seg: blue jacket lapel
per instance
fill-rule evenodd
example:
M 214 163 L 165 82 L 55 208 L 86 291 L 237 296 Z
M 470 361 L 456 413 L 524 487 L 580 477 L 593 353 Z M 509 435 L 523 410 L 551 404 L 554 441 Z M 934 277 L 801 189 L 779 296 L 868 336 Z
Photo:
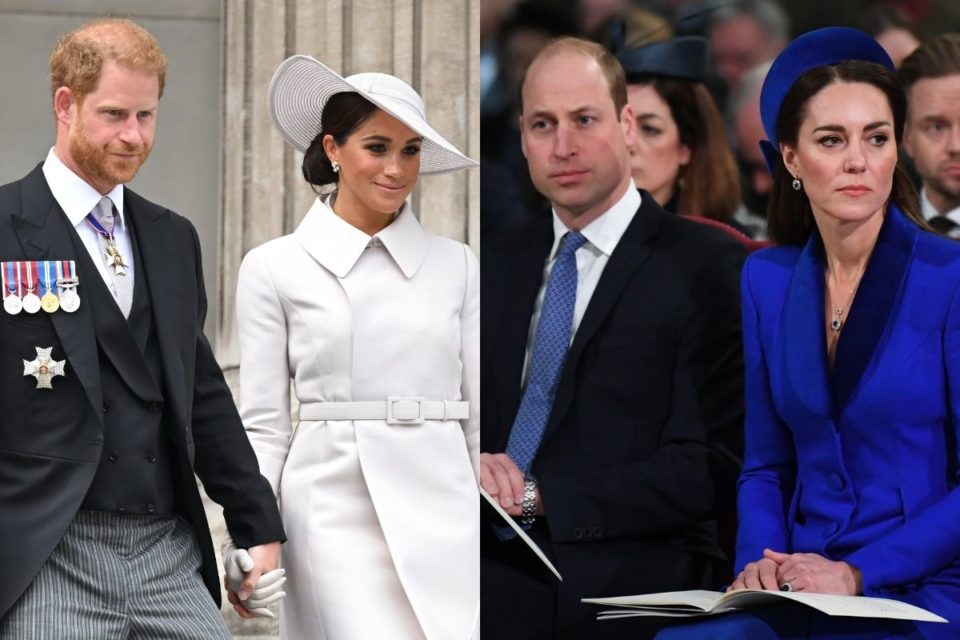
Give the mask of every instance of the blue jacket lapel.
M 838 342 L 833 374 L 835 396 L 838 409 L 842 411 L 860 384 L 874 354 L 880 350 L 880 344 L 889 326 L 894 324 L 901 292 L 909 270 L 909 265 L 920 229 L 909 220 L 892 204 L 888 211 L 874 250 L 864 274 Z
M 824 273 L 822 244 L 818 233 L 813 232 L 800 254 L 788 285 L 782 317 L 782 368 L 786 373 L 786 379 L 796 397 L 812 412 L 823 417 L 833 417 L 834 405 L 829 383 L 829 376 L 826 355 L 826 343 L 824 309 Z
M 824 260 L 822 243 L 818 233 L 814 232 L 801 252 L 788 287 L 783 314 L 783 369 L 795 394 L 809 410 L 823 417 L 834 419 L 844 410 L 863 380 L 875 353 L 880 350 L 884 334 L 895 318 L 899 300 L 919 231 L 897 208 L 890 206 L 875 247 L 846 320 L 837 348 L 832 376 L 827 366 L 824 302 Z

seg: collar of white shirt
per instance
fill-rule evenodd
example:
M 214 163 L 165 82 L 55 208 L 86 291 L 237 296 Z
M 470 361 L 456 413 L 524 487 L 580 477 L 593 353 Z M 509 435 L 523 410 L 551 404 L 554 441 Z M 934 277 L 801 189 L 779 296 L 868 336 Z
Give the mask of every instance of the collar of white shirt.
M 960 206 L 941 214 L 939 212 L 928 199 L 926 186 L 921 189 L 921 208 L 922 214 L 927 221 L 937 216 L 944 215 L 956 224 L 960 225 Z
M 389 225 L 372 237 L 340 218 L 329 205 L 332 200 L 318 198 L 294 233 L 300 244 L 319 262 L 338 277 L 343 278 L 350 272 L 368 246 L 375 246 L 378 239 L 406 277 L 411 278 L 418 270 L 426 254 L 427 248 L 427 235 L 418 222 L 408 203 L 404 203 L 399 213 Z
M 609 209 L 581 230 L 582 234 L 594 248 L 609 257 L 619 242 L 640 206 L 642 197 L 632 181 L 626 193 Z M 555 210 L 552 210 L 553 218 L 554 240 L 549 256 L 549 261 L 554 259 L 563 235 L 569 230 L 560 219 Z
M 96 206 L 103 196 L 63 163 L 51 147 L 43 166 L 43 173 L 54 197 L 74 227 L 81 225 L 85 218 Z M 123 185 L 116 185 L 107 195 L 112 201 L 119 215 L 119 223 L 121 227 L 125 227 L 124 217 L 123 196 L 124 192 Z

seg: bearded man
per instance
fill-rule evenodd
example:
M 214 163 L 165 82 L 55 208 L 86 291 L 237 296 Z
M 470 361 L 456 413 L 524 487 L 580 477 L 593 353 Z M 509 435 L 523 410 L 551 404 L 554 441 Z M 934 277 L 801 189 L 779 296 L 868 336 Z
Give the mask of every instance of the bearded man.
M 206 309 L 198 236 L 189 221 L 125 188 L 147 158 L 153 142 L 167 62 L 154 37 L 131 21 L 113 19 L 90 22 L 60 39 L 50 59 L 56 142 L 44 161 L 22 180 L 0 187 L 0 266 L 4 312 L 0 314 L 0 514 L 0 638 L 230 638 L 218 610 L 220 595 L 215 558 L 194 472 L 223 510 L 235 546 L 247 548 L 255 565 L 238 588 L 241 600 L 250 596 L 262 573 L 275 570 L 284 533 L 271 488 L 261 475 L 228 388 L 202 330 Z

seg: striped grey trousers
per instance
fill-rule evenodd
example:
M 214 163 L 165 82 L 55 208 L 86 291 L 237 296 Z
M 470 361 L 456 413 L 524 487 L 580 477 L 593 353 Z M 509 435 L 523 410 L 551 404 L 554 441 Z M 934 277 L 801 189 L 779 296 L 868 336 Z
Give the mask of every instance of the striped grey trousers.
M 28 588 L 0 622 L 0 640 L 77 640 L 151 639 L 176 640 L 231 640 L 225 624 L 198 572 L 201 561 L 191 526 L 180 516 L 125 515 L 107 512 L 79 511 L 60 542 Z

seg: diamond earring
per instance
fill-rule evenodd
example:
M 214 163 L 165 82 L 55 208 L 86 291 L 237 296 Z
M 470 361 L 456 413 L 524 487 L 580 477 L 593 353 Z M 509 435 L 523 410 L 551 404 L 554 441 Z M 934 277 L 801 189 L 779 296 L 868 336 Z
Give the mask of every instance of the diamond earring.
M 331 163 L 333 172 L 335 173 L 339 173 L 340 166 L 338 162 L 336 160 L 332 160 Z
M 796 177 L 795 176 L 791 184 L 792 188 L 796 191 L 800 191 L 802 185 L 800 179 Z

